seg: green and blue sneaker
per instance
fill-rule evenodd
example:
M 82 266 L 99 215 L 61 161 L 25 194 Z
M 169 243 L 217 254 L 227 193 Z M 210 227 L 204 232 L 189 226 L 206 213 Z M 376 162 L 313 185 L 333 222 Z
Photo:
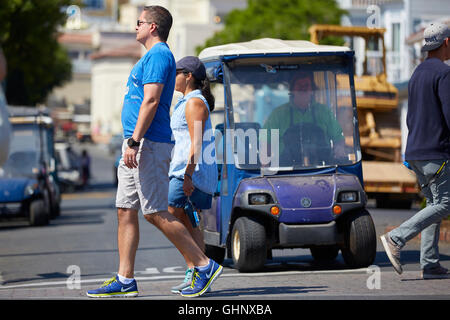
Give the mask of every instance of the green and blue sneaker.
M 105 281 L 101 287 L 97 289 L 88 291 L 86 296 L 98 298 L 123 297 L 134 297 L 138 296 L 138 290 L 136 281 L 134 280 L 129 284 L 124 284 L 120 282 L 117 276 L 115 276 L 109 280 Z
M 202 295 L 207 292 L 214 281 L 219 277 L 223 270 L 222 266 L 214 261 L 215 260 L 210 259 L 208 266 L 202 268 L 194 267 L 194 273 L 191 286 L 185 289 L 181 290 L 181 296 L 188 297 L 197 297 Z
M 171 292 L 175 294 L 179 294 L 183 289 L 186 289 L 190 287 L 191 286 L 194 273 L 194 269 L 192 268 L 188 268 L 185 273 L 185 277 L 183 282 L 180 284 L 171 288 Z

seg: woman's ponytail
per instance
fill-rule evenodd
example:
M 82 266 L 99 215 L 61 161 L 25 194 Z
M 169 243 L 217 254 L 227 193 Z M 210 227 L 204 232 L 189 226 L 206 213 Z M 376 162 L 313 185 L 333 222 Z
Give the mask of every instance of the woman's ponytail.
M 215 106 L 215 98 L 211 92 L 209 79 L 205 78 L 202 82 L 202 88 L 201 86 L 202 95 L 204 96 L 208 103 L 210 111 L 211 112 L 214 110 Z
M 197 84 L 197 88 L 201 90 L 202 94 L 205 98 L 209 106 L 210 111 L 211 113 L 214 109 L 215 105 L 215 98 L 211 92 L 209 79 L 205 78 L 204 80 L 200 81 L 197 80 L 196 82 Z

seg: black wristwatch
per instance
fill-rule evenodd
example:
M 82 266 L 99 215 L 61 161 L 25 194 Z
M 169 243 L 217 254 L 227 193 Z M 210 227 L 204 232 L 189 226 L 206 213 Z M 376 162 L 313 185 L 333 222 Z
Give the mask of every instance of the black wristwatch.
M 140 142 L 136 141 L 131 137 L 131 139 L 130 137 L 127 141 L 127 145 L 131 148 L 132 147 L 136 147 L 140 146 Z

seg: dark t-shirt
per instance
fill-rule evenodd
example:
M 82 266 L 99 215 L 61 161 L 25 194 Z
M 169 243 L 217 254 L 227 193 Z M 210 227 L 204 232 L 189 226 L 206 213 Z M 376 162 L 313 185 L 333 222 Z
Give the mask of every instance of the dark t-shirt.
M 428 58 L 416 68 L 409 82 L 408 89 L 408 103 L 407 124 L 409 130 L 405 155 L 405 160 L 425 160 L 450 159 L 450 67 L 437 58 Z

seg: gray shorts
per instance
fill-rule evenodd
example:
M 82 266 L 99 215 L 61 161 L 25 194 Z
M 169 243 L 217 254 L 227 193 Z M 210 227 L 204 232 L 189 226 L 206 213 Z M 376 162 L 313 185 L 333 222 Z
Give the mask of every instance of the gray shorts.
M 168 174 L 170 163 L 173 144 L 154 142 L 146 139 L 142 139 L 137 156 L 138 167 L 131 169 L 124 164 L 123 155 L 127 148 L 126 139 L 122 146 L 122 157 L 120 160 L 117 172 L 118 178 L 118 186 L 116 198 L 116 207 L 119 208 L 133 209 L 137 210 L 141 209 L 144 215 L 168 210 L 168 197 L 169 179 Z

